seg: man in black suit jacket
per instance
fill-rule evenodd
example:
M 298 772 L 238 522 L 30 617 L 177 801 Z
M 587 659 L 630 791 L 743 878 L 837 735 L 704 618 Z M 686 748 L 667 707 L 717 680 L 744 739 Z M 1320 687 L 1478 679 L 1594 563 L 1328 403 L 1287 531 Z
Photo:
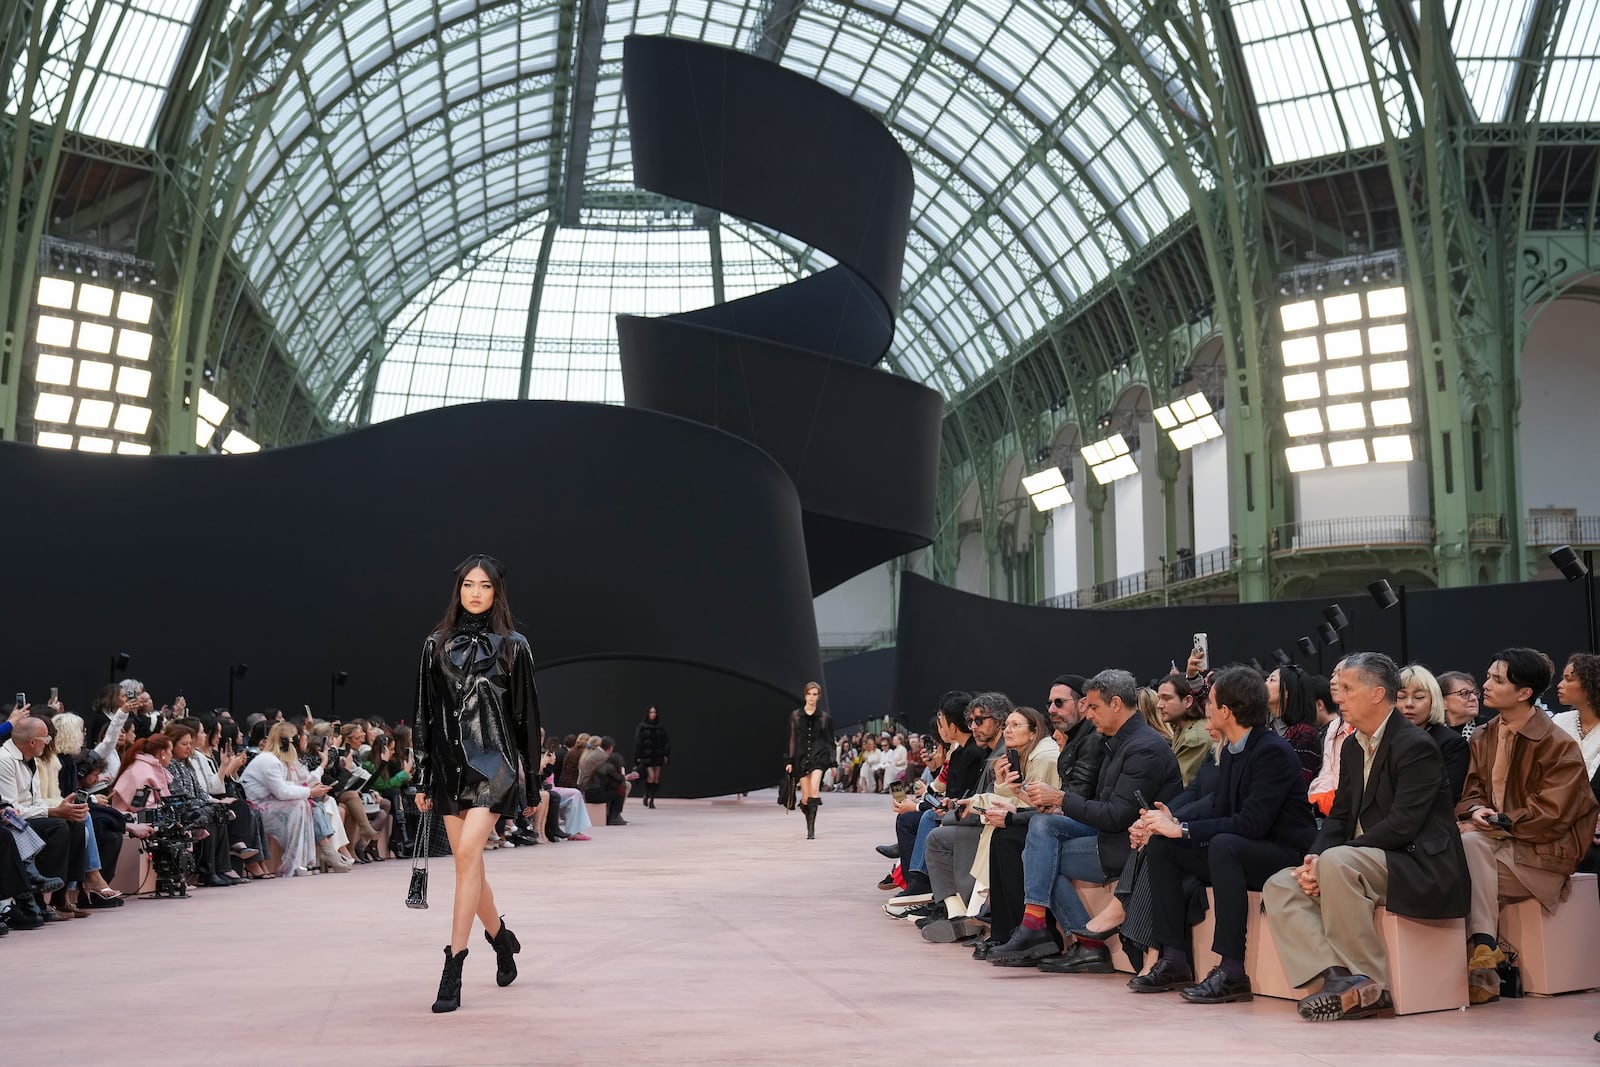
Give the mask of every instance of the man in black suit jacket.
M 1142 817 L 1141 826 L 1150 836 L 1144 850 L 1150 882 L 1154 938 L 1162 956 L 1149 972 L 1128 982 L 1135 992 L 1164 992 L 1175 988 L 1190 1003 L 1221 1003 L 1252 1000 L 1253 992 L 1244 964 L 1250 890 L 1259 890 L 1267 878 L 1301 860 L 1317 833 L 1298 754 L 1285 739 L 1268 729 L 1268 694 L 1259 673 L 1236 663 L 1217 672 L 1210 689 L 1208 715 L 1225 740 L 1212 818 L 1181 822 L 1162 804 Z M 1212 886 L 1216 920 L 1213 948 L 1222 961 L 1197 985 L 1189 954 L 1188 899 L 1183 887 L 1187 873 Z
M 1422 919 L 1460 918 L 1468 914 L 1469 886 L 1464 855 L 1438 745 L 1393 707 L 1400 683 L 1398 667 L 1384 654 L 1357 652 L 1346 659 L 1334 678 L 1333 695 L 1354 731 L 1341 750 L 1340 778 L 1332 810 L 1301 866 L 1275 874 L 1263 887 L 1266 910 L 1288 979 L 1302 988 L 1321 977 L 1322 988 L 1300 1002 L 1299 1013 L 1310 1021 L 1357 1018 L 1392 1010 L 1384 946 L 1373 924 L 1373 910 L 1380 903 L 1395 914 Z
M 1092 798 L 1068 792 L 1060 798 L 1058 814 L 1040 810 L 1030 821 L 1023 855 L 1025 912 L 1010 940 L 988 953 L 989 962 L 1002 966 L 1026 966 L 1057 951 L 1044 920 L 1046 908 L 1052 908 L 1063 929 L 1082 929 L 1090 918 L 1072 883 L 1073 878 L 1102 883 L 1117 877 L 1131 854 L 1128 831 L 1139 815 L 1138 793 L 1153 801 L 1170 799 L 1183 790 L 1181 775 L 1169 742 L 1145 722 L 1137 706 L 1137 683 L 1126 670 L 1103 670 L 1087 682 L 1079 710 L 1108 741 Z M 1108 973 L 1113 970 L 1104 940 L 1080 936 L 1066 954 L 1040 965 L 1042 970 L 1060 973 Z M 1038 807 L 1035 790 L 1028 790 L 1029 801 Z

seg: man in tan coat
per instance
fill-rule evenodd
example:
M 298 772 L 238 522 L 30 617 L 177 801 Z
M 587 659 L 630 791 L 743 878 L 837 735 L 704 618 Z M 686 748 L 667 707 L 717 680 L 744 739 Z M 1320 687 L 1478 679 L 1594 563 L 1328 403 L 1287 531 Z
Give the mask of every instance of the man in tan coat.
M 1499 998 L 1499 980 L 1494 970 L 1506 959 L 1497 944 L 1499 911 L 1506 905 L 1533 898 L 1548 912 L 1567 895 L 1569 877 L 1586 852 L 1599 807 L 1593 795 L 1579 745 L 1556 726 L 1532 701 L 1548 687 L 1552 674 L 1551 661 L 1538 650 L 1514 647 L 1496 654 L 1485 681 L 1483 704 L 1499 714 L 1471 737 L 1469 771 L 1456 812 L 1472 884 L 1469 931 L 1469 997 L 1475 1005 Z

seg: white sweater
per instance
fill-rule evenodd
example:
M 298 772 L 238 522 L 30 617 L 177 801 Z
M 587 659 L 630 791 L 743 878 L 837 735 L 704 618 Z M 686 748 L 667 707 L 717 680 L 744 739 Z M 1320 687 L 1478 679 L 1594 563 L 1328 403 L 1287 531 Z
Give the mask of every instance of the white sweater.
M 240 776 L 240 781 L 244 787 L 248 799 L 255 802 L 270 800 L 304 800 L 309 798 L 311 787 L 291 781 L 288 769 L 284 762 L 271 754 L 263 753 L 252 759 Z

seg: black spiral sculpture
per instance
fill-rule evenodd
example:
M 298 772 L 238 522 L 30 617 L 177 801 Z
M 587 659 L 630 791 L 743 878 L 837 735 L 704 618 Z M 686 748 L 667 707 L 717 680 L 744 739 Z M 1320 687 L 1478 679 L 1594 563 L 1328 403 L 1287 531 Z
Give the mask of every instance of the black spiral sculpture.
M 781 768 L 786 720 L 807 681 L 821 677 L 812 594 L 930 540 L 940 407 L 931 390 L 871 368 L 889 344 L 911 189 L 907 160 L 878 122 L 831 92 L 752 57 L 673 40 L 630 40 L 627 74 L 640 182 L 786 231 L 836 257 L 840 266 L 772 292 L 671 319 L 621 321 L 628 408 L 565 402 L 491 402 L 432 410 L 309 444 L 246 456 L 102 457 L 0 442 L 0 479 L 19 511 L 0 554 L 0 644 L 11 651 L 8 685 L 41 702 L 54 685 L 73 710 L 83 710 L 106 677 L 105 658 L 125 649 L 159 703 L 181 694 L 198 710 L 224 703 L 228 665 L 251 663 L 235 714 L 306 705 L 325 718 L 330 672 L 348 672 L 339 713 L 409 719 L 418 650 L 443 608 L 452 567 L 469 552 L 488 551 L 508 562 L 513 606 L 535 652 L 545 725 L 556 734 L 585 731 L 614 735 L 626 761 L 646 706 L 658 705 L 673 740 L 667 795 L 716 795 L 771 785 Z
M 621 363 L 627 403 L 716 426 L 766 450 L 792 478 L 801 499 L 812 594 L 931 542 L 942 400 L 923 385 L 874 369 L 890 345 L 914 189 L 911 162 L 881 121 L 840 94 L 753 55 L 679 38 L 630 36 L 624 45 L 624 76 L 635 181 L 647 190 L 702 205 L 790 235 L 832 257 L 837 265 L 795 283 L 714 307 L 661 318 L 618 317 Z

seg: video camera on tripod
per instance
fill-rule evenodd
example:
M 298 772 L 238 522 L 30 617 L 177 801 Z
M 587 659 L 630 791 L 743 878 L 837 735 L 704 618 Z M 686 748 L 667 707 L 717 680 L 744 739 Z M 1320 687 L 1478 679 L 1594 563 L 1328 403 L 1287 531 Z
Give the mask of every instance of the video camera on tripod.
M 143 787 L 133 796 L 133 806 L 144 814 L 155 831 L 143 841 L 143 850 L 150 855 L 156 879 L 154 897 L 187 897 L 188 877 L 197 870 L 192 847 L 196 830 L 204 827 L 209 820 L 209 807 L 204 801 L 170 796 L 163 797 L 160 808 L 144 809 L 142 804 L 148 800 L 147 787 Z

